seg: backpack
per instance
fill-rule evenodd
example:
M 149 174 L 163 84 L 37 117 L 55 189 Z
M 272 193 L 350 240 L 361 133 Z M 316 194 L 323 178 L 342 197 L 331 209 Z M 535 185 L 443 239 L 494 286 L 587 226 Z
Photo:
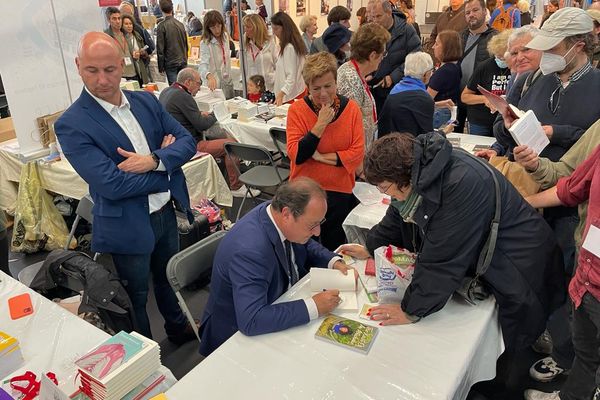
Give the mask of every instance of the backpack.
M 499 14 L 494 20 L 492 24 L 492 28 L 496 29 L 499 33 L 507 29 L 511 29 L 513 26 L 513 21 L 514 15 L 517 10 L 514 5 L 506 9 L 505 9 L 503 4 L 499 8 Z

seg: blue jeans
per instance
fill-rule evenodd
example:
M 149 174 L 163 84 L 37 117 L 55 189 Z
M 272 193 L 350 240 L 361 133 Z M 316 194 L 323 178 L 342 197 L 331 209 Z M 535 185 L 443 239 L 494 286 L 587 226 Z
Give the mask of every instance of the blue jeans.
M 573 321 L 572 325 L 573 335 L 573 342 L 576 356 L 570 373 L 560 392 L 559 399 L 566 400 L 570 400 L 591 399 L 597 387 L 600 387 L 600 302 L 588 292 L 584 296 L 579 308 L 573 310 Z
M 469 134 L 473 135 L 486 136 L 493 136 L 491 129 L 491 127 L 484 125 L 480 125 L 469 122 Z
M 172 67 L 166 67 L 165 69 L 165 73 L 167 77 L 168 83 L 170 85 L 172 85 L 175 81 L 176 83 L 178 73 L 184 68 L 186 67 L 186 63 L 184 65 Z
M 152 338 L 149 320 L 146 310 L 147 299 L 149 290 L 149 276 L 151 271 L 155 296 L 159 310 L 165 321 L 165 330 L 168 336 L 175 335 L 184 330 L 187 325 L 187 321 L 180 308 L 174 293 L 166 277 L 166 266 L 171 257 L 179 251 L 179 239 L 174 209 L 171 205 L 151 214 L 150 219 L 155 238 L 155 245 L 152 253 L 136 255 L 124 254 L 111 254 L 118 273 L 132 302 L 139 332 L 148 338 Z

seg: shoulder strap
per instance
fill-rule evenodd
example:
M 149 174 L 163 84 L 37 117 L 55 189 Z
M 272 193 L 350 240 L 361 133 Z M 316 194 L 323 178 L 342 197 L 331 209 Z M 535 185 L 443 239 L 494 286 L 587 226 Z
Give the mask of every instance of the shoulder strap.
M 479 43 L 483 38 L 483 32 L 477 39 L 469 48 L 465 50 L 462 56 L 459 60 L 459 63 L 463 61 L 463 60 L 470 52 L 476 48 Z M 468 39 L 468 35 L 467 33 L 467 37 Z
M 470 156 L 486 168 L 491 174 L 494 180 L 495 192 L 495 211 L 494 216 L 490 224 L 490 231 L 485 243 L 480 253 L 477 264 L 475 278 L 477 278 L 486 272 L 491 262 L 495 249 L 498 234 L 501 215 L 501 201 L 500 186 L 496 175 L 488 163 L 475 156 L 474 156 L 464 151 Z
M 525 81 L 521 91 L 521 99 L 529 89 L 542 74 L 540 69 L 538 67 L 538 69 L 528 75 Z

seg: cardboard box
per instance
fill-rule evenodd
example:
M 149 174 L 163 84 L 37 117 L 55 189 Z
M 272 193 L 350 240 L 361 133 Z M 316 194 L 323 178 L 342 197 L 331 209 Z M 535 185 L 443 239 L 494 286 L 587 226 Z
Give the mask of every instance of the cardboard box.
M 16 131 L 15 133 L 13 122 L 11 117 L 6 117 L 8 118 L 4 118 L 0 119 L 0 142 L 3 142 L 12 139 L 16 138 Z
M 49 147 L 50 143 L 56 142 L 56 138 L 54 130 L 54 124 L 64 111 L 59 111 L 52 114 L 45 115 L 36 119 L 36 120 L 40 135 L 40 140 L 42 144 L 45 148 Z

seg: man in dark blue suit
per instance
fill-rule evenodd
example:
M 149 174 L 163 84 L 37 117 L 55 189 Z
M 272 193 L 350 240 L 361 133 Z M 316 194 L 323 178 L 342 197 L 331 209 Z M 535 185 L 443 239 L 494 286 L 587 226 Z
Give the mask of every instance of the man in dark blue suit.
M 249 336 L 279 331 L 306 323 L 332 311 L 340 303 L 339 290 L 327 290 L 307 299 L 271 304 L 307 273 L 310 267 L 336 268 L 346 274 L 349 269 L 342 259 L 322 246 L 311 237 L 320 235 L 320 228 L 327 210 L 326 194 L 313 180 L 302 178 L 279 187 L 271 203 L 263 203 L 244 216 L 223 239 L 218 248 L 213 264 L 210 295 L 200 329 L 201 340 L 200 353 L 207 356 L 238 330 Z
M 150 324 L 146 312 L 149 275 L 152 271 L 155 293 L 159 309 L 164 318 L 167 335 L 173 342 L 180 343 L 194 337 L 193 332 L 181 311 L 166 277 L 166 263 L 178 250 L 178 235 L 174 206 L 188 214 L 188 218 L 192 218 L 189 208 L 189 196 L 181 166 L 195 154 L 195 141 L 187 131 L 168 114 L 153 95 L 145 92 L 122 91 L 119 86 L 125 63 L 113 39 L 104 33 L 91 32 L 84 35 L 80 41 L 76 63 L 85 86 L 80 96 L 65 112 L 55 125 L 55 131 L 65 155 L 78 173 L 88 184 L 94 202 L 92 250 L 97 252 L 110 253 L 120 277 L 133 303 L 138 331 L 151 338 Z

